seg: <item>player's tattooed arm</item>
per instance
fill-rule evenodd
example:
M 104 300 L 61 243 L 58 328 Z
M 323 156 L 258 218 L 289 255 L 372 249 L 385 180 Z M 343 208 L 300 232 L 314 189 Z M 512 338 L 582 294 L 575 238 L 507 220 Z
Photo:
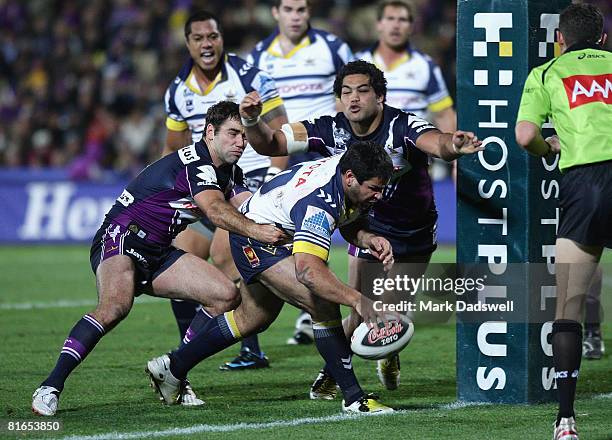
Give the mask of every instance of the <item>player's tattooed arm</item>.
M 284 104 L 279 106 L 274 108 L 261 116 L 261 120 L 267 124 L 272 130 L 278 130 L 285 124 L 289 122 Z M 271 157 L 271 165 L 265 179 L 268 180 L 281 171 L 287 168 L 288 162 L 288 156 L 278 156 L 274 157 Z
M 319 257 L 311 254 L 299 252 L 294 254 L 295 262 L 295 271 L 297 280 L 301 283 L 317 296 L 338 304 L 343 304 L 352 307 L 356 307 L 361 298 L 361 294 L 340 281 L 326 265 L 324 261 Z
M 284 124 L 288 123 L 288 119 L 286 111 L 284 105 L 279 106 L 274 108 L 261 116 L 262 121 L 266 123 L 270 128 L 274 130 L 279 129 Z

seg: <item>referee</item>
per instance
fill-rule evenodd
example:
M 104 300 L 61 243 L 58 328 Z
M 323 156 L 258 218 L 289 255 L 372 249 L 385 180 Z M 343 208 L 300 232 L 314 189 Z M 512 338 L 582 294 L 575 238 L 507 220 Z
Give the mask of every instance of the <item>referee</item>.
M 612 248 L 612 54 L 602 49 L 606 36 L 603 32 L 603 14 L 592 4 L 572 4 L 561 13 L 557 37 L 561 50 L 561 56 L 531 70 L 525 84 L 515 130 L 517 143 L 530 153 L 539 156 L 561 152 L 559 167 L 562 173 L 559 196 L 560 217 L 556 243 L 556 269 L 557 299 L 556 314 L 552 332 L 553 361 L 559 399 L 559 410 L 554 428 L 553 440 L 578 440 L 573 406 L 581 356 L 582 328 L 580 322 L 586 293 L 601 256 L 604 247 Z M 558 135 L 544 140 L 539 129 L 548 117 L 552 118 Z

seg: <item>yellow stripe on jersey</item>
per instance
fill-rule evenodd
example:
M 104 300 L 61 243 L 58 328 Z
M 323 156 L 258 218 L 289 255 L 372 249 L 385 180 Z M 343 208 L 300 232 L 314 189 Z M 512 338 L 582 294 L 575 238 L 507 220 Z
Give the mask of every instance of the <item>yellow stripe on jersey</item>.
M 381 70 L 384 71 L 389 72 L 397 68 L 408 61 L 410 58 L 409 52 L 406 52 L 398 59 L 393 62 L 388 66 L 385 63 L 382 57 L 376 52 L 373 55 L 374 64 Z
M 212 82 L 208 85 L 204 91 L 202 91 L 197 81 L 193 72 L 193 67 L 188 77 L 185 81 L 185 85 L 193 92 L 201 96 L 204 96 L 210 93 L 221 79 L 222 75 L 222 71 L 220 71 Z
M 327 261 L 329 254 L 328 250 L 322 247 L 309 242 L 303 241 L 295 241 L 293 244 L 293 254 L 298 253 L 305 253 L 313 255 L 318 257 L 325 261 Z
M 236 339 L 242 339 L 242 336 L 239 330 L 235 320 L 234 314 L 234 310 L 227 312 L 224 313 L 224 316 L 229 327 L 233 335 Z
M 262 112 L 261 114 L 264 115 L 275 108 L 279 107 L 279 106 L 283 105 L 283 101 L 281 97 L 275 97 L 263 103 Z
M 428 105 L 428 110 L 435 113 L 446 109 L 450 107 L 452 107 L 453 103 L 452 99 L 449 95 L 441 100 L 434 103 Z
M 392 62 L 390 66 L 388 66 L 387 71 L 391 71 L 397 68 L 408 61 L 410 57 L 408 53 L 405 53 L 402 57 L 393 62 Z
M 290 58 L 299 50 L 310 45 L 310 39 L 307 34 L 301 41 L 301 42 L 292 49 L 286 54 L 283 54 L 280 46 L 279 37 L 277 36 L 270 45 L 267 50 L 267 52 L 274 56 L 279 58 L 283 58 L 287 59 Z
M 177 121 L 168 117 L 166 119 L 166 126 L 169 130 L 174 131 L 183 131 L 188 129 L 189 128 L 187 123 L 183 121 Z

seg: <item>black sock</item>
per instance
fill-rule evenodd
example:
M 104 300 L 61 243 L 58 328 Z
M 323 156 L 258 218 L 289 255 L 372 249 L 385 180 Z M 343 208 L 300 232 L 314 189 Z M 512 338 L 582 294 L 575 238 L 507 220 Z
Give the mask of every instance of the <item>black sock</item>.
M 171 300 L 171 306 L 176 320 L 180 335 L 181 342 L 186 333 L 190 325 L 196 314 L 199 304 L 189 301 L 185 301 Z
M 341 319 L 337 321 L 322 323 L 313 322 L 313 330 L 315 342 L 318 350 L 326 362 L 325 371 L 330 373 L 343 393 L 346 407 L 356 401 L 365 395 L 356 378 L 352 366 L 352 353 L 342 327 Z
M 104 334 L 104 329 L 102 325 L 90 315 L 87 314 L 77 322 L 70 332 L 64 343 L 55 367 L 47 378 L 41 385 L 46 386 L 51 386 L 62 392 L 65 382 L 70 373 L 83 361 L 88 354 L 95 346 Z
M 257 333 L 253 335 L 248 337 L 242 340 L 241 348 L 247 348 L 253 353 L 260 356 L 260 358 L 263 353 L 262 354 L 259 344 L 258 337 Z
M 557 424 L 561 418 L 574 417 L 574 410 L 573 406 L 575 398 L 576 385 L 580 367 L 582 351 L 582 325 L 574 320 L 554 320 L 552 332 L 553 362 L 555 370 L 555 377 L 558 390 L 559 402 L 559 412 L 557 418 Z
M 586 334 L 591 334 L 600 335 L 600 325 L 601 321 L 600 316 L 600 302 L 598 297 L 593 297 L 587 294 L 585 302 L 585 312 L 584 329 Z

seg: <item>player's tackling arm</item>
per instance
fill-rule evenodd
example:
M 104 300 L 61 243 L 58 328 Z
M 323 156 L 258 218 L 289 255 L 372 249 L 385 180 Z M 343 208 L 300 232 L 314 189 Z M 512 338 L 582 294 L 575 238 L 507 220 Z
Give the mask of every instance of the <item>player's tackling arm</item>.
M 194 196 L 194 199 L 199 208 L 203 211 L 210 220 L 216 226 L 231 232 L 253 238 L 258 241 L 275 244 L 281 242 L 285 239 L 285 234 L 279 229 L 272 225 L 260 225 L 250 220 L 240 213 L 229 203 L 225 201 L 223 194 L 219 191 L 202 191 Z
M 274 108 L 261 116 L 262 121 L 267 124 L 270 129 L 275 130 L 279 130 L 283 125 L 288 123 L 288 119 L 284 105 L 279 106 Z M 281 171 L 287 168 L 288 162 L 288 156 L 276 156 L 271 158 L 271 164 L 265 179 L 268 180 Z
M 284 156 L 297 152 L 306 151 L 308 146 L 306 129 L 303 124 L 299 123 L 284 124 L 281 129 L 273 130 L 260 116 L 262 109 L 262 102 L 257 92 L 250 92 L 243 99 L 240 105 L 240 113 L 248 142 L 260 154 L 270 156 Z
M 473 132 L 469 132 L 458 130 L 453 133 L 443 133 L 437 130 L 430 130 L 417 138 L 416 145 L 419 149 L 427 153 L 440 158 L 449 162 L 458 158 L 463 155 L 470 154 L 484 150 L 482 143 Z

